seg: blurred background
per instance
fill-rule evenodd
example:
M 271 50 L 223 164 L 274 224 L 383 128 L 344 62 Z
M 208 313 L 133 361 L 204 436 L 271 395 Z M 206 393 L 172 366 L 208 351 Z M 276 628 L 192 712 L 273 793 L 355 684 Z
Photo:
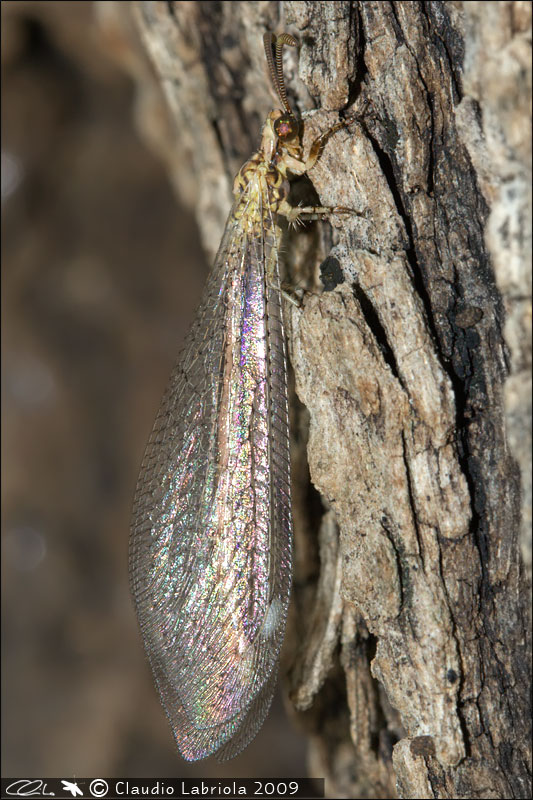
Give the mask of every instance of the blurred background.
M 305 742 L 288 721 L 279 696 L 257 739 L 236 759 L 220 766 L 214 759 L 190 765 L 180 759 L 157 696 L 140 641 L 128 589 L 127 550 L 131 506 L 140 460 L 165 384 L 200 295 L 207 269 L 193 217 L 178 206 L 162 165 L 139 138 L 133 120 L 134 88 L 117 60 L 121 42 L 111 48 L 95 21 L 95 8 L 91 2 L 18 2 L 2 2 L 2 379 L 3 775 L 13 777 L 301 777 L 305 775 Z

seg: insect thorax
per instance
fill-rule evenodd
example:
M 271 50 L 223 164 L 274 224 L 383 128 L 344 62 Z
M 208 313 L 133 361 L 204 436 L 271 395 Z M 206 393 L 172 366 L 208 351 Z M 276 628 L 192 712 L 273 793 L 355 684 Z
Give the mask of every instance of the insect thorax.
M 262 225 L 267 228 L 271 226 L 273 216 L 278 213 L 280 205 L 287 196 L 290 186 L 285 174 L 285 170 L 280 170 L 275 163 L 278 159 L 276 157 L 268 164 L 262 151 L 258 151 L 244 164 L 235 178 L 233 190 L 237 203 L 235 210 L 235 215 L 238 220 L 245 217 L 251 226 Z

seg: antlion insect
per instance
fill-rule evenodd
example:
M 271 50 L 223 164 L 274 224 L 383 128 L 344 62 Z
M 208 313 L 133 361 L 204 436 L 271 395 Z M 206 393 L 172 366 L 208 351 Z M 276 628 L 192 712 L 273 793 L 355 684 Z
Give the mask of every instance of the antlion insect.
M 263 38 L 270 75 L 282 107 L 269 113 L 263 128 L 260 149 L 243 165 L 234 182 L 235 197 L 214 267 L 180 359 L 171 376 L 145 454 L 136 491 L 130 548 L 130 582 L 142 634 L 162 701 L 183 758 L 193 761 L 215 753 L 221 761 L 237 755 L 257 733 L 268 711 L 274 691 L 290 593 L 292 533 L 286 367 L 278 261 L 281 233 L 277 220 L 280 214 L 292 222 L 350 210 L 289 206 L 287 172 L 300 176 L 314 165 L 328 136 L 344 125 L 336 125 L 315 141 L 304 161 L 297 123 L 288 101 L 282 71 L 282 46 L 298 44 L 292 36 L 268 34 Z

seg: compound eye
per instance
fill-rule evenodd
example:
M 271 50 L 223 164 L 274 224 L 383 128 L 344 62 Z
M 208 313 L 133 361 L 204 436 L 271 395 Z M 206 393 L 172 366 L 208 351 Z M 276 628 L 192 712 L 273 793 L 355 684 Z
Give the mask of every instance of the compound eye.
M 286 140 L 294 138 L 298 132 L 298 127 L 296 119 L 292 116 L 288 115 L 284 115 L 274 122 L 274 131 L 278 138 Z

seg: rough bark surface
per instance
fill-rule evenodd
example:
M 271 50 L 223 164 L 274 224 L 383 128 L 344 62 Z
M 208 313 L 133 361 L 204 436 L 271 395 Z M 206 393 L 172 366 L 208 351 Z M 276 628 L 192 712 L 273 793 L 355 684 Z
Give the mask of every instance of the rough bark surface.
M 365 209 L 367 218 L 332 217 L 332 224 L 289 236 L 286 261 L 291 278 L 311 288 L 300 308 L 289 309 L 289 345 L 298 398 L 292 415 L 295 434 L 293 468 L 296 540 L 294 601 L 285 650 L 292 701 L 310 731 L 310 772 L 327 776 L 331 796 L 399 797 L 530 797 L 530 743 L 528 706 L 531 486 L 529 466 L 531 278 L 530 175 L 531 6 L 524 2 L 223 2 L 137 2 L 130 4 L 104 3 L 103 28 L 121 27 L 132 13 L 155 70 L 137 72 L 140 94 L 153 114 L 140 114 L 141 124 L 166 160 L 181 198 L 195 209 L 207 251 L 216 252 L 230 204 L 232 177 L 257 143 L 262 120 L 273 103 L 265 73 L 261 39 L 264 30 L 290 30 L 301 42 L 300 54 L 286 57 L 290 100 L 303 117 L 306 144 L 342 117 L 348 125 L 331 138 L 310 177 L 323 205 Z M 319 293 L 318 264 L 322 262 L 325 291 Z

